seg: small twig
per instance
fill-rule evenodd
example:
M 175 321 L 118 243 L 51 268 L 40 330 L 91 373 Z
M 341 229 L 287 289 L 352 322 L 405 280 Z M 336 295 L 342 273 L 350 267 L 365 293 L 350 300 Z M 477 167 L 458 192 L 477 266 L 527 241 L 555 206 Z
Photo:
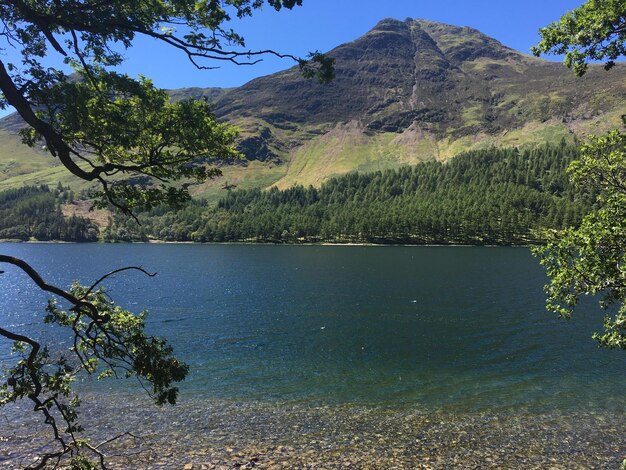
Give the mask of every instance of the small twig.
M 18 267 L 28 275 L 37 285 L 41 289 L 59 296 L 70 302 L 77 308 L 85 307 L 85 308 L 89 309 L 94 319 L 99 317 L 96 307 L 90 303 L 79 299 L 70 293 L 50 284 L 46 283 L 36 270 L 23 260 L 13 257 L 5 255 L 0 255 L 0 263 L 4 263 L 11 264 Z
M 122 438 L 123 437 L 127 436 L 131 437 L 135 440 L 143 440 L 146 438 L 139 436 L 137 436 L 132 433 L 127 431 L 127 432 L 122 433 L 102 442 L 94 447 L 96 449 Z
M 95 282 L 86 292 L 84 297 L 88 296 L 93 290 L 96 286 L 106 279 L 120 272 L 131 270 L 137 270 L 145 274 L 150 277 L 154 277 L 158 274 L 156 272 L 152 273 L 148 272 L 144 268 L 136 266 L 127 266 L 129 267 L 120 268 L 112 271 L 104 275 Z

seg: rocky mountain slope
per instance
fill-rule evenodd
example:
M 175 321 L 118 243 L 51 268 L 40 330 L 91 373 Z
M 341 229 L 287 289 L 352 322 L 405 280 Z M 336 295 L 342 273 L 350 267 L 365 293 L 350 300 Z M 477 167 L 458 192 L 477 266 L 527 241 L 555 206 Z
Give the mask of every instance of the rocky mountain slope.
M 618 126 L 626 101 L 626 66 L 621 64 L 606 73 L 601 66 L 593 66 L 585 77 L 577 78 L 560 64 L 539 59 L 515 51 L 474 29 L 421 20 L 384 19 L 363 37 L 328 52 L 336 59 L 337 77 L 330 85 L 322 85 L 302 79 L 296 67 L 279 73 L 256 79 L 239 88 L 227 90 L 195 88 L 171 91 L 174 97 L 207 97 L 215 101 L 215 114 L 242 128 L 240 148 L 248 158 L 247 163 L 224 167 L 224 179 L 197 187 L 198 194 L 218 195 L 225 182 L 243 187 L 289 186 L 296 183 L 317 184 L 331 176 L 354 170 L 366 171 L 389 168 L 429 159 L 445 160 L 463 151 L 492 145 L 515 146 L 568 139 Z M 6 154 L 16 149 L 14 132 L 20 121 L 10 116 L 0 121 L 0 189 L 25 182 L 56 180 L 59 176 L 50 157 L 21 149 L 14 158 Z

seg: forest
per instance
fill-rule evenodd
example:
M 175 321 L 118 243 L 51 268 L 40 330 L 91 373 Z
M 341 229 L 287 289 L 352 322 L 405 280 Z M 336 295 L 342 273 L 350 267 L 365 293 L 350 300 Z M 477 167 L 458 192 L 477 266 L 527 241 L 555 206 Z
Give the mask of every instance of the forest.
M 567 167 L 578 155 L 578 147 L 562 143 L 526 149 L 489 149 L 464 153 L 445 163 L 430 161 L 397 169 L 370 173 L 352 173 L 332 178 L 318 188 L 297 186 L 282 190 L 276 188 L 229 191 L 215 206 L 196 198 L 177 210 L 164 206 L 136 212 L 137 220 L 119 213 L 112 217 L 108 226 L 98 228 L 95 223 L 78 216 L 64 217 L 61 207 L 75 197 L 70 190 L 59 186 L 53 190 L 43 186 L 0 192 L 0 238 L 25 240 L 104 241 L 108 242 L 160 240 L 165 241 L 301 243 L 335 242 L 340 243 L 369 243 L 506 245 L 542 243 L 547 231 L 579 224 L 583 216 L 594 207 L 595 195 L 574 190 L 568 179 Z
M 523 150 L 494 148 L 462 154 L 445 163 L 434 161 L 373 173 L 351 173 L 330 179 L 318 188 L 297 186 L 283 190 L 232 190 L 214 206 L 196 199 L 178 211 L 161 206 L 138 214 L 139 223 L 118 214 L 102 233 L 104 241 L 126 241 L 156 239 L 168 241 L 304 243 L 302 242 L 441 244 L 518 244 L 541 243 L 547 231 L 578 224 L 584 214 L 593 209 L 595 195 L 575 191 L 568 178 L 567 167 L 578 156 L 579 148 L 563 143 L 559 145 L 548 145 Z
M 46 186 L 27 186 L 17 189 L 0 192 L 0 239 L 5 239 L 26 241 L 32 239 L 42 241 L 67 241 L 80 242 L 97 241 L 99 236 L 98 226 L 86 218 L 75 216 L 65 217 L 62 212 L 61 206 L 72 201 L 74 197 L 72 190 L 59 185 L 53 191 Z

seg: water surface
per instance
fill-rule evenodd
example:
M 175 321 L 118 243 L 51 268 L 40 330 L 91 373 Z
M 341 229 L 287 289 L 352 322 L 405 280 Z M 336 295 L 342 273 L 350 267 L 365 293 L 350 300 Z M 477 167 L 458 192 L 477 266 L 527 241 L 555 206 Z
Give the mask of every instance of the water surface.
M 28 260 L 49 282 L 66 287 L 75 278 L 87 285 L 109 270 L 128 265 L 140 265 L 159 274 L 154 279 L 132 272 L 118 275 L 106 284 L 112 297 L 129 310 L 149 309 L 149 331 L 168 337 L 178 355 L 192 366 L 189 378 L 181 387 L 183 404 L 178 413 L 194 413 L 217 406 L 241 410 L 242 416 L 264 414 L 257 410 L 324 409 L 383 410 L 388 413 L 484 417 L 523 417 L 570 416 L 584 412 L 591 430 L 599 419 L 623 418 L 626 363 L 622 352 L 599 349 L 590 334 L 601 328 L 602 314 L 591 302 L 584 303 L 571 321 L 560 320 L 545 311 L 544 272 L 527 248 L 304 246 L 216 245 L 146 245 L 0 244 L 1 251 Z M 0 278 L 0 318 L 13 332 L 37 331 L 62 343 L 63 337 L 40 326 L 46 295 L 40 294 L 26 276 L 9 267 Z M 143 400 L 140 389 L 127 381 L 108 384 L 89 382 L 81 385 L 89 396 L 109 387 L 103 406 Z M 3 360 L 8 360 L 6 344 L 0 347 Z M 242 434 L 243 421 L 233 432 Z M 214 429 L 204 422 L 199 430 Z

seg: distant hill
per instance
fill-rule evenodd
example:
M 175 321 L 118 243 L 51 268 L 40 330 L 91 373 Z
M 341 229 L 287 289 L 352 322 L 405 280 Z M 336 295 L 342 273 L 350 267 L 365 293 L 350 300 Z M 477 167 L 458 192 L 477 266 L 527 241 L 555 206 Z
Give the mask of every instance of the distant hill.
M 225 182 L 244 188 L 277 186 L 282 189 L 298 183 L 318 185 L 330 177 L 354 170 L 364 171 L 393 168 L 429 159 L 446 160 L 461 152 L 493 145 L 508 147 L 569 140 L 617 126 L 626 103 L 626 65 L 620 64 L 608 73 L 599 66 L 592 66 L 585 77 L 577 78 L 560 64 L 532 57 L 513 50 L 475 29 L 421 20 L 384 19 L 362 37 L 334 49 L 328 53 L 337 60 L 337 77 L 330 85 L 322 85 L 301 78 L 297 67 L 254 80 L 236 89 L 190 88 L 170 91 L 174 98 L 205 97 L 214 102 L 216 115 L 242 128 L 240 147 L 249 160 L 244 164 L 223 167 L 224 179 L 200 185 L 195 191 L 209 197 L 223 196 Z M 0 190 L 27 183 L 71 181 L 45 153 L 19 147 L 15 133 L 20 124 L 14 115 L 0 120 Z

